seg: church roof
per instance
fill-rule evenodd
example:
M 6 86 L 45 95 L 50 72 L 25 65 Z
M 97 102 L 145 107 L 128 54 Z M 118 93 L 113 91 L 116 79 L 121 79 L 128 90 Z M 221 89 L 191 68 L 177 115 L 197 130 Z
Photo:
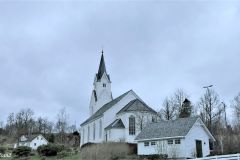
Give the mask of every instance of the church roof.
M 141 133 L 137 136 L 135 140 L 157 139 L 158 139 L 174 137 L 185 137 L 192 127 L 199 117 L 190 117 L 188 118 L 181 118 L 174 120 L 163 121 L 156 123 L 151 123 L 144 128 L 143 129 Z
M 125 127 L 121 119 L 116 119 L 115 121 L 110 124 L 110 125 L 105 128 L 107 130 L 114 128 L 125 128 Z
M 109 102 L 104 105 L 89 118 L 81 124 L 81 126 L 88 123 L 89 122 L 103 115 L 103 113 L 109 109 L 117 103 L 131 91 L 131 90 L 123 94 Z
M 96 74 L 97 80 L 100 80 L 102 77 L 105 71 L 105 73 L 106 73 L 109 80 L 110 80 L 110 78 L 108 74 L 107 73 L 105 64 L 103 52 L 102 53 L 101 58 L 99 66 L 98 73 Z
M 117 114 L 125 112 L 134 111 L 146 111 L 150 112 L 149 111 L 154 113 L 158 113 L 156 111 L 151 108 L 146 104 L 140 100 L 139 99 L 135 99 L 131 101 L 117 113 Z

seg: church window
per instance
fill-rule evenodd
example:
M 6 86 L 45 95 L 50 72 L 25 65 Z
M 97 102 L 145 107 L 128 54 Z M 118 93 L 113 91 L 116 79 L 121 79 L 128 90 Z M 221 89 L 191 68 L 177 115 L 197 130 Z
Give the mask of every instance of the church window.
M 109 130 L 109 140 L 111 137 L 111 130 Z
M 135 135 L 135 129 L 136 131 L 135 126 L 135 117 L 134 116 L 130 116 L 129 119 L 129 135 Z
M 96 128 L 95 122 L 94 121 L 93 128 L 93 140 L 95 140 L 95 136 Z
M 83 133 L 82 139 L 82 143 L 84 143 L 84 138 L 85 136 L 84 129 L 83 127 L 83 131 L 82 135 Z
M 100 118 L 99 125 L 99 138 L 103 137 L 102 136 L 102 120 Z
M 88 139 L 87 139 L 89 143 L 90 137 L 90 126 L 88 126 Z
M 103 83 L 103 87 L 106 87 L 106 85 L 107 84 Z

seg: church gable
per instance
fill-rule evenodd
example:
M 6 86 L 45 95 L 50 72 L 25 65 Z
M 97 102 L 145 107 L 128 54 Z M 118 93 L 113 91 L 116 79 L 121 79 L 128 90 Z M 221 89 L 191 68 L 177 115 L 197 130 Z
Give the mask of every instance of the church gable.
M 117 103 L 131 91 L 129 91 L 125 93 L 116 98 L 108 103 L 104 105 L 89 118 L 84 122 L 80 125 L 82 126 L 86 124 L 99 117 L 103 116 L 104 112 L 105 112 L 112 107 Z
M 135 99 L 131 101 L 116 114 L 118 114 L 126 112 L 136 111 L 145 112 L 151 112 L 155 114 L 158 112 L 155 111 L 146 104 L 140 100 L 139 99 Z

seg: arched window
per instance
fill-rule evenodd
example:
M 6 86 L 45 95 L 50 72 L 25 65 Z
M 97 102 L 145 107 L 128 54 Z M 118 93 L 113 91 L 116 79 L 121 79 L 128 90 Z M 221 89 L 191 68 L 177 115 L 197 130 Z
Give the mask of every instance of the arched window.
M 82 140 L 82 144 L 84 144 L 84 138 L 85 132 L 84 134 L 84 129 L 83 127 L 83 131 L 82 135 L 83 133 Z
M 88 126 L 88 139 L 87 139 L 89 143 L 90 137 L 90 126 Z
M 99 138 L 103 137 L 102 136 L 102 120 L 100 118 L 99 125 Z
M 129 135 L 135 135 L 135 117 L 134 116 L 130 116 L 129 119 Z
M 94 121 L 93 128 L 93 140 L 95 140 L 95 136 L 96 128 L 95 122 Z

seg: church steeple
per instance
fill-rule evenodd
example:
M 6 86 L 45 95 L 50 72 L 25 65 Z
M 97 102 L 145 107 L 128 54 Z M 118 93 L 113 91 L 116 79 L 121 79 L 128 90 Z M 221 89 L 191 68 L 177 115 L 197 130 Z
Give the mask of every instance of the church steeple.
M 102 53 L 101 58 L 98 71 L 97 76 L 97 80 L 100 80 L 101 79 L 104 72 L 107 73 L 106 70 L 106 68 L 104 59 L 103 50 Z
M 94 87 L 92 93 L 92 97 L 91 97 L 89 109 L 90 109 L 90 115 L 92 115 L 105 104 L 111 101 L 112 99 L 111 84 L 110 77 L 107 73 L 104 58 L 103 52 L 102 50 L 101 58 L 97 74 L 96 75 L 94 81 Z

